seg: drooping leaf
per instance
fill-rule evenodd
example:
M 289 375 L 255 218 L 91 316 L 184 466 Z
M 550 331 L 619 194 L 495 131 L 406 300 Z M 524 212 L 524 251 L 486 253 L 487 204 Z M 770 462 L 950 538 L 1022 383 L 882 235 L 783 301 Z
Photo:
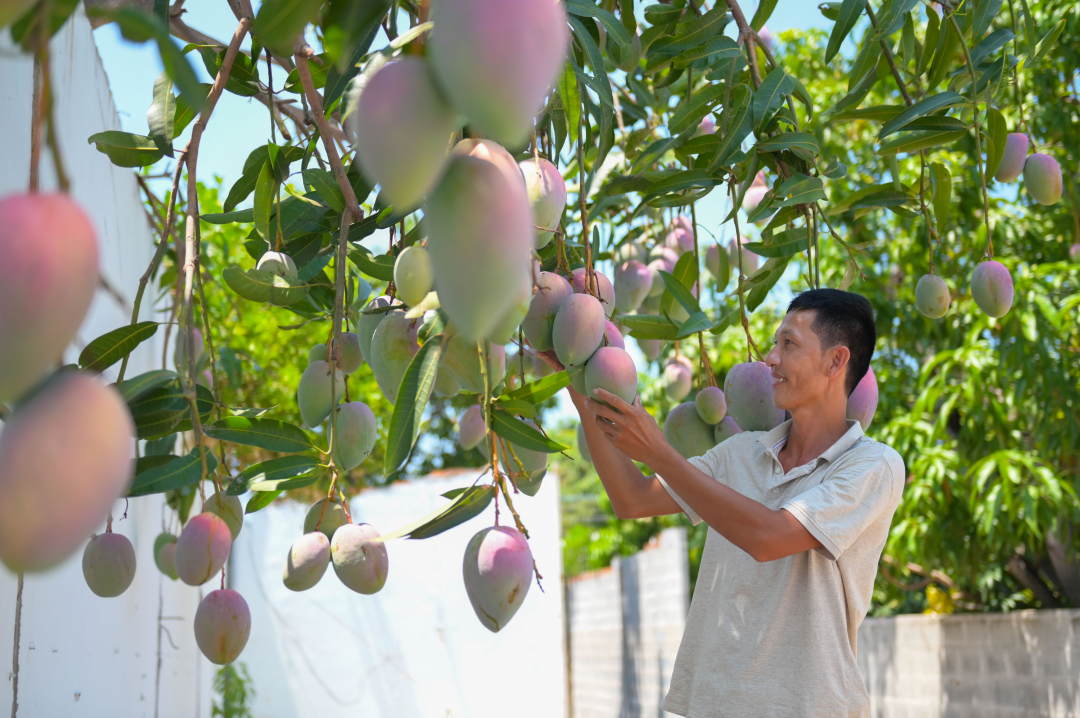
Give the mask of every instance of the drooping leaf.
M 491 414 L 491 430 L 511 443 L 526 449 L 548 453 L 553 453 L 566 450 L 566 447 L 550 439 L 531 426 L 501 410 L 494 410 Z
M 388 476 L 396 472 L 408 458 L 418 434 L 424 412 L 437 378 L 439 361 L 445 344 L 440 341 L 427 341 L 414 355 L 402 377 L 389 428 L 384 461 L 384 474 Z
M 320 0 L 264 0 L 260 6 L 251 29 L 262 43 L 279 55 L 291 56 L 294 41 L 303 31 L 307 24 L 315 21 L 321 4 Z
M 716 153 L 709 165 L 709 173 L 715 173 L 717 169 L 725 165 L 730 157 L 738 151 L 743 140 L 751 133 L 753 126 L 753 114 L 751 104 L 753 100 L 753 94 L 748 86 L 741 84 L 733 89 L 731 100 L 724 109 L 718 129 L 718 134 L 724 126 L 728 128 L 723 133 L 717 148 Z
M 175 372 L 167 370 L 152 370 L 127 379 L 116 387 L 120 392 L 125 402 L 130 402 L 153 389 L 177 379 L 179 375 Z
M 196 447 L 186 456 L 174 458 L 167 463 L 155 466 L 137 474 L 127 495 L 129 497 L 143 496 L 167 491 L 198 483 L 203 477 L 203 458 L 200 454 L 200 447 Z M 201 450 L 205 456 L 206 476 L 210 477 L 217 468 L 218 462 L 210 450 L 203 447 Z
M 839 51 L 842 44 L 861 16 L 865 8 L 866 0 L 843 0 L 833 29 L 830 35 L 824 59 L 828 64 Z
M 92 371 L 101 372 L 132 352 L 137 346 L 154 335 L 158 328 L 158 323 L 148 321 L 117 328 L 91 341 L 79 356 L 79 364 L 82 369 Z
M 700 122 L 724 96 L 725 90 L 723 85 L 718 84 L 710 86 L 699 92 L 695 93 L 689 101 L 683 101 L 672 114 L 668 123 L 669 132 L 673 135 L 679 135 L 691 128 L 697 126 Z
M 952 196 L 951 174 L 946 166 L 941 163 L 933 163 L 930 168 L 933 191 L 933 203 L 934 213 L 939 234 L 943 234 L 948 223 Z
M 418 521 L 379 537 L 373 540 L 384 541 L 404 537 L 415 539 L 424 539 L 438 535 L 477 516 L 485 510 L 495 495 L 495 487 L 489 483 L 470 487 L 455 497 L 450 504 L 435 511 Z
M 293 455 L 273 459 L 248 466 L 235 477 L 226 489 L 226 495 L 237 496 L 249 491 L 269 492 L 300 487 L 300 483 L 309 479 L 313 482 L 318 478 L 316 470 L 320 464 L 315 458 L 305 455 Z
M 140 393 L 134 398 L 127 401 L 136 429 L 136 436 L 141 439 L 150 439 L 166 435 L 175 430 L 189 411 L 189 405 L 177 379 L 173 378 L 170 382 Z M 125 386 L 130 382 L 126 382 L 121 386 Z
M 593 75 L 584 74 L 580 75 L 596 93 L 601 102 L 613 108 L 613 101 L 612 92 L 601 52 L 595 41 L 580 19 L 571 15 L 568 19 L 576 37 L 583 47 Z M 575 62 L 572 53 L 568 57 L 571 63 Z
M 282 490 L 274 490 L 276 491 L 257 492 L 253 493 L 245 508 L 245 514 L 251 514 L 269 506 L 282 492 Z
M 891 0 L 878 18 L 876 38 L 886 38 L 901 29 L 905 17 L 915 6 L 919 4 L 919 0 Z
M 977 42 L 981 39 L 995 17 L 997 17 L 1002 5 L 1002 0 L 975 0 L 974 5 L 974 12 L 972 20 L 972 39 Z
M 343 193 L 340 187 L 329 170 L 310 169 L 303 172 L 303 177 L 305 184 L 315 190 L 334 212 L 341 214 L 345 206 Z
M 619 323 L 629 328 L 631 336 L 638 339 L 649 339 L 672 340 L 676 338 L 677 328 L 667 317 L 655 315 L 641 314 L 621 314 L 616 317 Z
M 686 50 L 674 58 L 673 65 L 677 70 L 692 66 L 697 67 L 699 62 L 707 66 L 724 59 L 742 57 L 742 51 L 736 42 L 730 38 L 721 35 L 711 39 L 704 45 Z
M 785 101 L 785 97 L 794 91 L 794 83 L 782 67 L 776 67 L 763 80 L 754 97 L 753 104 L 754 127 L 759 130 L 773 115 Z
M 877 150 L 878 155 L 892 155 L 900 153 L 913 153 L 928 148 L 950 144 L 959 140 L 965 135 L 966 131 L 935 130 L 926 132 L 908 132 L 883 142 Z
M 763 236 L 762 241 L 758 242 L 745 243 L 743 246 L 749 251 L 766 258 L 779 258 L 788 257 L 806 250 L 809 243 L 806 228 L 795 228 L 767 236 Z
M 615 15 L 604 9 L 599 7 L 588 0 L 566 0 L 565 7 L 569 14 L 579 16 L 594 17 L 601 23 L 607 32 L 609 38 L 619 45 L 625 47 L 631 43 L 631 35 Z
M 789 132 L 779 134 L 761 141 L 754 148 L 759 152 L 773 152 L 797 148 L 811 153 L 816 156 L 820 154 L 820 147 L 816 137 L 812 134 L 803 132 Z
M 1054 26 L 1043 38 L 1036 47 L 1029 62 L 1030 67 L 1036 66 L 1053 46 L 1057 43 L 1059 37 L 1064 29 L 1067 21 L 1062 17 Z
M 302 300 L 308 291 L 308 285 L 298 279 L 287 278 L 272 272 L 254 269 L 243 270 L 233 265 L 222 270 L 222 277 L 227 285 L 240 296 L 251 301 L 273 304 L 279 306 L 289 306 Z
M 995 31 L 986 37 L 973 48 L 970 52 L 971 61 L 973 66 L 977 68 L 988 58 L 1015 38 L 1015 35 L 1011 29 L 1004 28 Z
M 939 110 L 965 103 L 965 98 L 956 92 L 946 91 L 923 99 L 902 111 L 883 125 L 878 137 L 882 140 L 889 135 L 900 130 L 917 118 L 924 117 Z
M 751 27 L 757 32 L 760 32 L 771 16 L 777 4 L 777 0 L 761 0 L 758 5 L 754 15 L 750 23 Z
M 92 135 L 87 139 L 88 143 L 94 144 L 97 150 L 107 155 L 113 164 L 120 167 L 142 167 L 151 165 L 164 157 L 164 153 L 151 137 L 119 131 L 104 131 Z
M 268 162 L 262 165 L 254 190 L 254 221 L 255 227 L 264 240 L 273 244 L 276 238 L 270 234 L 270 219 L 275 207 L 275 202 L 277 198 L 279 183 L 275 178 L 272 166 Z
M 212 438 L 265 449 L 269 451 L 292 453 L 307 451 L 313 448 L 309 437 L 301 428 L 286 422 L 273 419 L 234 416 L 224 418 L 203 428 L 204 433 Z
M 175 136 L 174 131 L 177 106 L 175 96 L 173 92 L 173 82 L 167 73 L 162 72 L 155 81 L 153 93 L 153 101 L 147 113 L 147 119 L 151 138 L 159 149 L 167 156 L 173 157 L 172 142 Z
M 988 107 L 987 114 L 987 125 L 985 135 L 987 142 L 986 155 L 985 176 L 988 181 L 997 171 L 1003 158 L 1008 131 L 1008 125 L 1002 113 L 994 107 Z
M 503 395 L 509 399 L 528 401 L 533 404 L 538 404 L 555 395 L 559 391 L 570 384 L 571 377 L 565 370 L 526 384 Z
M 712 320 L 702 311 L 691 314 L 678 329 L 676 338 L 684 338 L 693 334 L 711 329 L 713 325 Z
M 393 281 L 394 258 L 389 255 L 380 255 L 375 258 L 365 246 L 349 247 L 348 256 L 361 272 L 371 277 L 385 281 Z
M 672 299 L 670 306 L 666 306 L 662 296 L 661 311 L 670 313 L 675 300 L 690 314 L 701 311 L 700 306 L 690 290 L 697 277 L 688 286 L 673 274 L 660 270 L 666 288 L 665 295 L 669 294 Z M 688 252 L 682 257 L 693 256 L 693 253 Z M 696 275 L 696 265 L 692 265 L 694 275 Z M 686 277 L 692 276 L 687 273 Z
M 769 292 L 781 278 L 788 264 L 788 258 L 779 259 L 775 258 L 768 260 L 759 271 L 760 279 L 753 286 L 746 296 L 746 309 L 751 312 L 757 309 L 765 299 Z

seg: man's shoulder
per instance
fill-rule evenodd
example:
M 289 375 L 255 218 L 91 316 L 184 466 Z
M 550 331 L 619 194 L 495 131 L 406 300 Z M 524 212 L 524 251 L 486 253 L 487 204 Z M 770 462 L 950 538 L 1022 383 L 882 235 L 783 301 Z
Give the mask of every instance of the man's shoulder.
M 889 481 L 902 486 L 905 479 L 905 463 L 900 454 L 890 446 L 864 435 L 843 455 L 837 463 L 840 467 L 849 464 L 857 464 L 867 473 L 879 475 Z
M 702 456 L 712 458 L 727 454 L 741 454 L 756 445 L 760 446 L 759 439 L 767 433 L 763 431 L 744 431 L 729 437 L 712 448 Z

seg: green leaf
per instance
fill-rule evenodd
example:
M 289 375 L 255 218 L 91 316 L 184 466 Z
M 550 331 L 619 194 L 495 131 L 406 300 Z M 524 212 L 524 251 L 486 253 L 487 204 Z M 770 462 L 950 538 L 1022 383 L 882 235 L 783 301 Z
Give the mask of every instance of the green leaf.
M 220 225 L 238 222 L 243 223 L 248 223 L 253 222 L 254 218 L 253 209 L 248 209 L 222 213 L 218 213 L 200 214 L 200 220 L 210 224 Z
M 987 126 L 985 136 L 988 141 L 986 156 L 985 177 L 989 181 L 997 171 L 1003 158 L 1008 130 L 1007 122 L 1001 112 L 992 106 L 987 108 Z
M 1062 17 L 1037 45 L 1028 65 L 1029 67 L 1033 67 L 1046 55 L 1050 48 L 1055 46 L 1059 37 L 1066 25 L 1066 20 Z
M 1000 10 L 1002 4 L 1002 0 L 976 0 L 974 4 L 974 14 L 972 22 L 972 37 L 974 41 L 980 40 Z
M 178 379 L 179 375 L 175 372 L 166 370 L 153 370 L 127 379 L 116 387 L 127 404 L 151 390 Z
M 784 104 L 785 96 L 789 95 L 794 91 L 795 86 L 792 80 L 781 67 L 775 67 L 762 82 L 753 100 L 754 129 L 760 129 L 771 118 L 778 108 Z
M 249 500 L 245 508 L 245 514 L 251 514 L 269 506 L 282 492 L 282 490 L 274 490 L 276 491 L 255 492 Z
M 672 56 L 691 48 L 700 46 L 710 39 L 722 32 L 728 21 L 726 7 L 722 5 L 716 7 L 700 16 L 681 24 L 673 38 L 664 38 L 653 43 L 650 52 L 661 52 Z M 643 52 L 645 52 L 645 45 L 643 41 Z
M 824 60 L 828 64 L 839 51 L 843 42 L 854 27 L 863 13 L 867 0 L 844 0 L 840 8 L 838 17 L 829 38 Z
M 11 34 L 14 41 L 21 44 L 26 53 L 32 53 L 41 34 L 39 22 L 41 14 L 40 9 L 40 2 L 35 2 L 30 10 L 22 14 L 11 26 Z M 45 39 L 51 39 L 73 13 L 78 5 L 78 0 L 52 0 L 47 8 L 49 16 L 46 25 Z M 2 14 L 6 15 L 11 12 L 11 8 L 27 4 L 15 2 L 5 7 Z M 1 30 L 5 23 L 0 23 Z M 10 20 L 15 18 L 6 18 Z
M 387 477 L 397 471 L 408 458 L 418 434 L 424 413 L 438 374 L 438 365 L 446 340 L 440 341 L 428 341 L 415 353 L 402 377 L 388 432 L 384 463 L 384 473 Z
M 329 170 L 310 169 L 303 172 L 304 183 L 318 193 L 321 198 L 325 201 L 332 211 L 340 214 L 344 211 L 345 205 L 343 193 L 340 187 Z
M 817 139 L 813 134 L 802 132 L 791 132 L 787 133 L 781 133 L 773 137 L 767 138 L 759 142 L 754 148 L 759 152 L 774 152 L 796 148 L 802 149 L 815 155 L 820 155 L 820 147 Z
M 491 430 L 511 443 L 526 449 L 548 453 L 556 453 L 566 450 L 566 447 L 550 439 L 531 426 L 503 411 L 493 410 L 491 414 Z
M 750 23 L 755 32 L 760 32 L 773 12 L 777 4 L 777 0 L 761 0 L 758 4 L 756 11 Z
M 140 393 L 134 398 L 127 401 L 136 429 L 136 436 L 141 439 L 150 439 L 165 435 L 174 430 L 188 413 L 189 405 L 180 386 L 180 382 L 175 378 L 170 382 Z
M 900 130 L 917 118 L 923 117 L 942 109 L 965 103 L 964 97 L 955 92 L 947 91 L 923 99 L 904 110 L 884 124 L 878 136 L 879 139 L 883 139 L 889 135 Z
M 572 64 L 567 60 L 562 74 L 558 79 L 558 91 L 566 118 L 567 135 L 571 145 L 575 145 L 578 141 L 579 128 L 582 108 L 576 73 Z
M 941 21 L 936 12 L 928 13 L 928 18 L 927 27 L 923 43 L 918 54 L 918 58 L 916 63 L 915 76 L 919 77 L 926 71 L 937 48 L 940 36 L 940 29 Z
M 195 385 L 196 395 L 196 406 L 199 413 L 201 423 L 204 424 L 208 422 L 215 405 L 215 401 L 213 393 L 206 387 L 200 384 Z M 171 430 L 180 433 L 192 430 L 192 424 L 189 403 L 184 398 L 184 405 L 185 409 L 181 421 Z
M 1010 41 L 1014 39 L 1015 35 L 1011 29 L 1006 28 L 1002 28 L 992 33 L 985 38 L 975 47 L 971 50 L 970 54 L 972 65 L 977 68 L 989 57 L 1003 47 Z
M 127 496 L 134 497 L 159 493 L 196 484 L 203 478 L 203 460 L 200 454 L 200 448 L 196 447 L 187 456 L 175 458 L 163 465 L 154 466 L 136 475 Z M 206 477 L 209 478 L 217 468 L 218 462 L 211 451 L 203 447 L 201 451 L 205 453 Z
M 268 492 L 300 487 L 297 485 L 280 485 L 285 482 L 302 481 L 311 478 L 311 482 L 316 481 L 319 462 L 308 455 L 293 455 L 273 459 L 248 466 L 235 477 L 226 489 L 226 495 L 237 496 L 250 490 Z
M 951 68 L 958 48 L 963 40 L 957 33 L 952 22 L 944 22 L 945 28 L 940 34 L 937 51 L 931 64 L 927 85 L 927 89 L 932 89 L 939 84 Z
M 256 230 L 269 243 L 274 244 L 274 238 L 270 232 L 270 219 L 275 207 L 275 203 L 278 193 L 278 183 L 274 176 L 273 169 L 268 161 L 261 168 L 254 190 L 254 222 Z
M 850 91 L 825 113 L 826 116 L 838 114 L 850 107 L 857 106 L 870 91 L 877 80 L 877 66 L 875 65 L 860 78 L 855 84 Z
M 252 26 L 252 31 L 264 45 L 279 55 L 287 57 L 292 56 L 293 42 L 304 30 L 306 25 L 315 21 L 321 4 L 321 0 L 264 0 L 259 8 Z
M 375 279 L 386 281 L 393 281 L 394 258 L 389 255 L 381 255 L 374 258 L 369 250 L 364 246 L 349 247 L 348 256 L 361 272 Z
M 596 93 L 602 103 L 613 107 L 612 91 L 601 52 L 595 41 L 582 22 L 577 17 L 571 16 L 567 18 L 574 31 L 574 35 L 582 45 L 595 78 L 584 74 L 583 77 Z M 568 57 L 573 64 L 574 59 L 571 53 Z
M 822 175 L 831 179 L 838 179 L 847 175 L 847 167 L 840 161 L 834 158 L 829 163 L 822 172 Z
M 558 391 L 570 385 L 571 378 L 565 370 L 523 385 L 505 394 L 504 397 L 508 399 L 528 401 L 533 404 L 539 404 L 555 395 Z
M 742 57 L 742 51 L 735 41 L 725 36 L 718 36 L 711 39 L 702 46 L 686 50 L 674 58 L 673 66 L 678 69 L 688 68 L 701 60 L 704 67 L 720 60 L 738 57 Z
M 219 440 L 257 447 L 276 452 L 293 453 L 307 451 L 313 448 L 308 435 L 299 427 L 279 420 L 235 416 L 227 417 L 203 428 L 206 435 Z
M 173 82 L 167 73 L 162 72 L 155 81 L 152 103 L 147 113 L 147 119 L 151 138 L 162 152 L 171 157 L 173 153 L 172 142 L 174 138 L 175 119 L 177 107 L 176 98 L 173 92 Z
M 952 191 L 951 176 L 947 167 L 941 163 L 932 163 L 930 168 L 931 172 L 931 181 L 933 189 L 933 208 L 939 234 L 943 234 L 947 225 L 951 208 Z
M 682 324 L 679 328 L 676 338 L 683 338 L 712 328 L 713 323 L 704 312 L 700 311 L 692 314 Z
M 207 83 L 200 83 L 197 88 L 193 88 L 192 92 L 195 94 L 196 104 L 189 104 L 187 96 L 181 95 L 176 98 L 176 108 L 173 135 L 174 139 L 181 134 L 188 125 L 195 119 L 208 96 L 212 86 Z
M 92 134 L 88 139 L 88 143 L 92 143 L 99 152 L 106 154 L 114 165 L 121 167 L 142 167 L 151 165 L 164 157 L 164 153 L 151 137 L 118 131 L 106 131 Z
M 384 541 L 404 537 L 415 539 L 424 539 L 438 535 L 475 517 L 485 510 L 495 495 L 495 486 L 488 484 L 470 487 L 455 497 L 450 504 L 407 526 L 381 536 L 373 540 Z
M 762 270 L 767 270 L 767 273 L 763 274 L 760 280 L 755 283 L 746 297 L 746 309 L 750 312 L 756 310 L 765 299 L 769 292 L 782 276 L 787 266 L 788 259 L 769 259 L 762 267 L 758 274 L 762 274 Z
M 240 296 L 251 301 L 273 304 L 277 306 L 289 306 L 302 300 L 307 293 L 308 285 L 300 280 L 283 277 L 275 273 L 256 269 L 243 270 L 232 264 L 222 271 L 222 278 L 229 287 Z
M 901 153 L 914 153 L 927 148 L 951 144 L 964 137 L 967 131 L 947 131 L 936 130 L 927 132 L 908 132 L 882 143 L 877 150 L 878 155 L 891 155 Z
M 223 205 L 226 214 L 232 212 L 238 204 L 248 197 L 254 191 L 263 167 L 267 163 L 268 157 L 267 147 L 264 145 L 257 148 L 250 153 L 245 161 L 241 177 L 233 184 Z
M 704 90 L 695 93 L 689 101 L 685 100 L 678 105 L 668 121 L 668 129 L 671 135 L 679 135 L 688 130 L 697 126 L 700 122 L 723 97 L 725 92 L 725 87 L 720 84 L 707 86 Z
M 779 258 L 788 257 L 806 250 L 809 245 L 806 228 L 795 228 L 767 236 L 763 236 L 763 241 L 747 243 L 742 245 L 748 250 L 760 256 L 770 258 Z
M 676 338 L 677 328 L 667 317 L 655 315 L 630 314 L 621 314 L 616 317 L 620 324 L 629 328 L 631 336 L 638 339 L 649 339 L 672 340 Z
M 158 328 L 158 323 L 147 321 L 121 327 L 96 338 L 88 344 L 80 355 L 79 360 L 80 367 L 85 370 L 100 372 L 122 359 L 125 355 L 129 354 L 140 344 L 154 335 Z
M 875 192 L 857 200 L 850 205 L 850 209 L 869 208 L 884 208 L 901 206 L 907 204 L 916 202 L 916 198 L 907 192 L 894 190 L 889 189 Z
M 663 178 L 652 184 L 644 196 L 645 200 L 654 197 L 696 188 L 711 187 L 717 184 L 722 180 L 709 176 L 708 170 L 700 169 L 681 171 Z
M 565 5 L 566 11 L 572 15 L 594 17 L 602 24 L 608 33 L 608 37 L 622 47 L 629 45 L 633 39 L 628 31 L 614 14 L 595 5 L 587 0 L 566 0 Z
M 876 39 L 886 38 L 901 28 L 905 16 L 918 4 L 920 0 L 891 0 L 878 18 Z
M 939 131 L 950 132 L 965 131 L 970 128 L 961 119 L 944 115 L 932 115 L 916 119 L 904 126 L 903 131 Z
M 709 165 L 709 172 L 714 173 L 721 167 L 725 165 L 730 157 L 739 150 L 741 143 L 752 132 L 753 117 L 751 104 L 753 100 L 753 94 L 747 85 L 741 84 L 734 88 L 730 102 L 724 109 L 721 119 L 720 127 L 726 126 L 727 130 L 720 139 L 715 155 Z
M 884 122 L 890 120 L 898 114 L 904 109 L 904 105 L 881 105 L 863 108 L 859 108 L 848 110 L 834 114 L 831 118 L 835 121 L 860 120 L 858 119 L 873 121 Z
M 671 274 L 662 270 L 659 270 L 664 282 L 666 289 L 671 295 L 690 315 L 701 311 L 699 304 L 692 294 L 690 290 Z M 692 253 L 688 253 L 682 256 L 692 255 Z
M 512 414 L 534 418 L 537 416 L 537 409 L 533 404 L 525 400 L 507 399 L 500 398 L 495 401 L 494 406 L 498 409 Z

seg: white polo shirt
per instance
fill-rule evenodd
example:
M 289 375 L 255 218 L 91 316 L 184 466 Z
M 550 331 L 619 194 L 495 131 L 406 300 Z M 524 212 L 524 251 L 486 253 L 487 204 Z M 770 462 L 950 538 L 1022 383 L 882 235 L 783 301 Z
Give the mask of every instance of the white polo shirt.
M 784 473 L 777 454 L 792 429 L 790 420 L 769 432 L 745 432 L 732 437 L 690 462 L 716 480 L 770 508 L 788 510 L 821 543 L 823 547 L 761 564 L 710 527 L 707 537 L 694 595 L 663 710 L 690 718 L 820 718 L 869 716 L 869 700 L 856 665 L 857 629 L 868 611 L 878 564 L 905 483 L 904 463 L 896 450 L 865 437 L 858 421 L 849 421 L 849 430 L 818 459 Z M 695 525 L 702 520 L 661 478 L 662 483 Z

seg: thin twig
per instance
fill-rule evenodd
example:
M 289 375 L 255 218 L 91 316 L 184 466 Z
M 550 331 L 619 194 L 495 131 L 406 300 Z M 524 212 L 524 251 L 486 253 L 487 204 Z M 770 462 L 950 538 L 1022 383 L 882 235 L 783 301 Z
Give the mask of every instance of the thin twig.
M 887 62 L 907 106 L 913 105 L 913 101 L 907 90 L 906 85 L 895 62 L 895 60 L 887 41 L 886 37 L 879 37 L 879 43 Z M 876 17 L 868 2 L 865 7 L 874 31 L 876 35 L 879 31 Z
M 12 703 L 11 718 L 16 718 L 18 707 L 19 654 L 20 648 L 22 602 L 24 583 L 24 574 L 19 571 L 17 581 L 17 590 L 14 629 L 13 659 L 12 666 Z

